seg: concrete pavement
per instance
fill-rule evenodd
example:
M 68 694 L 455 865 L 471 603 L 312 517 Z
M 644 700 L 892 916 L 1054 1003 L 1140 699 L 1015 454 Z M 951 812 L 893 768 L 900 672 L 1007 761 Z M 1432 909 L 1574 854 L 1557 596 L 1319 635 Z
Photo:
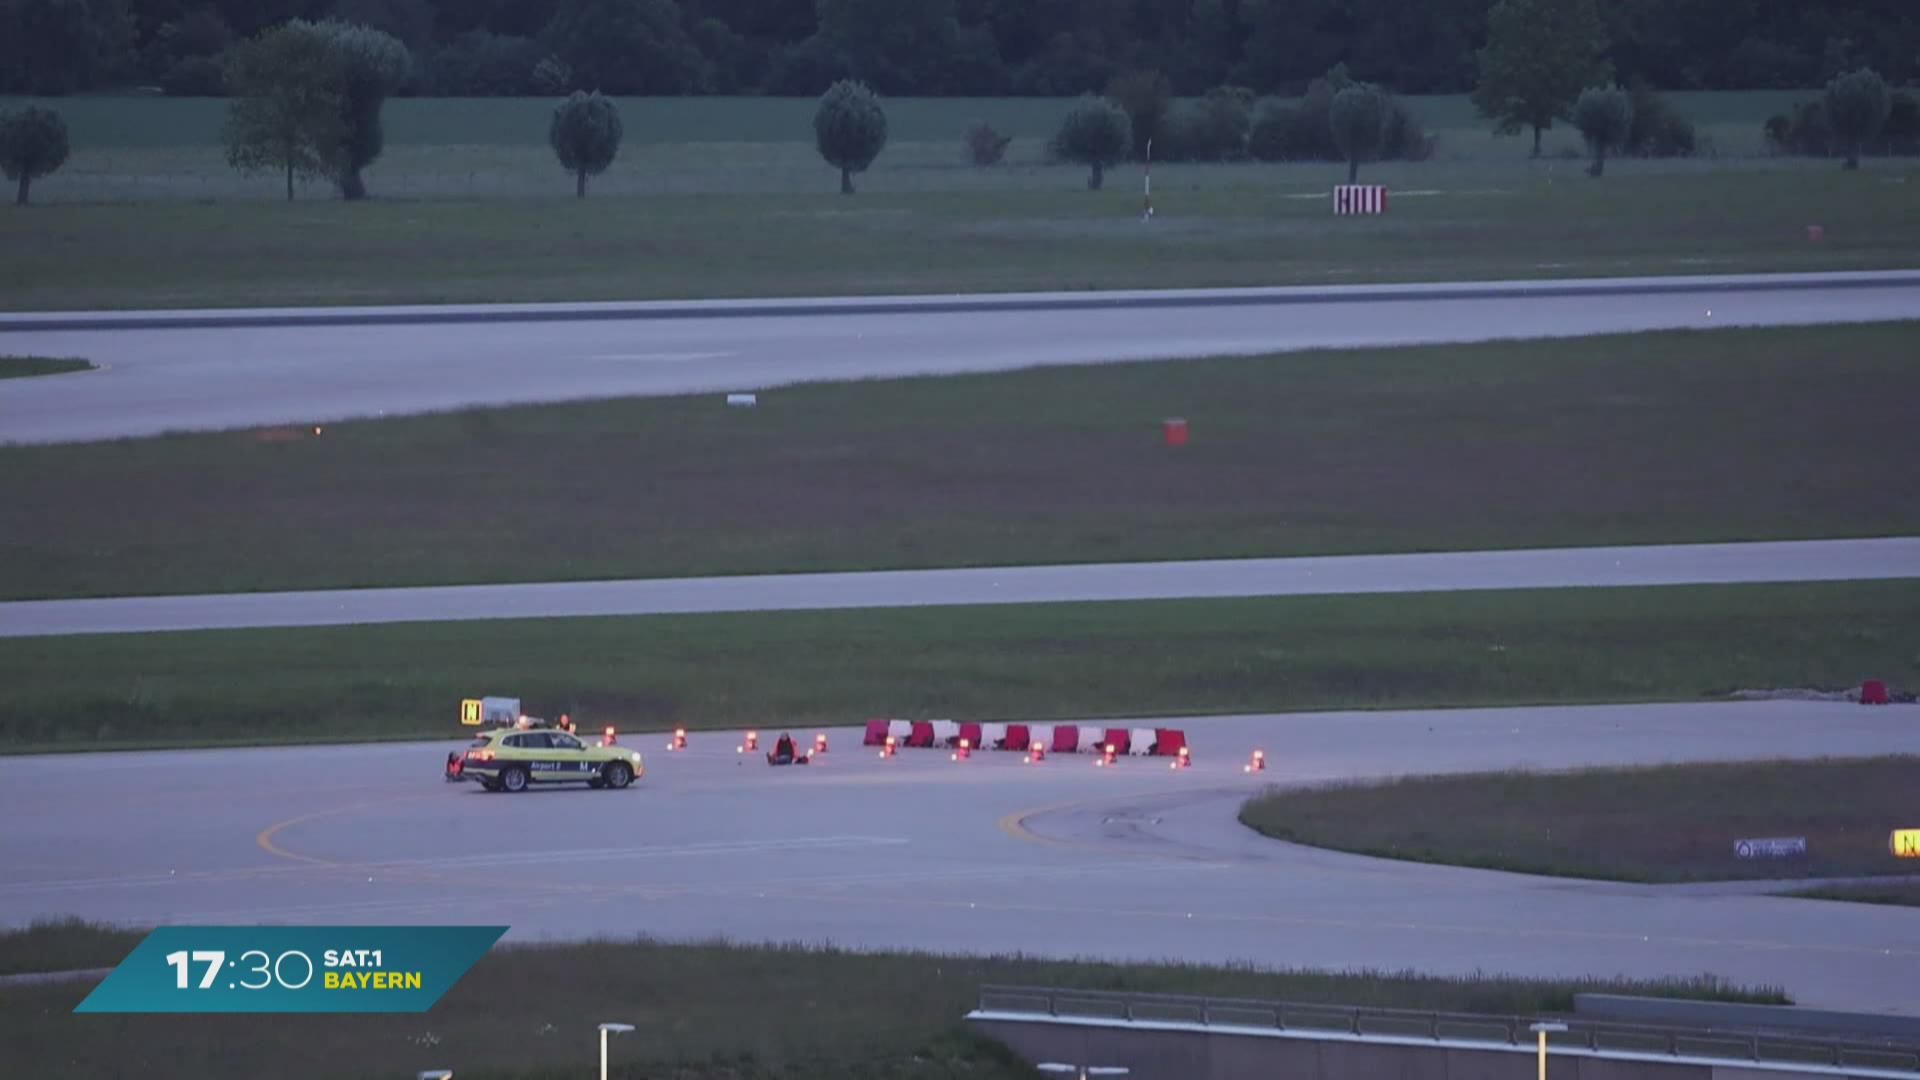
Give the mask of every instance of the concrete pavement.
M 1920 283 L 1920 270 L 1559 278 L 1272 287 L 888 295 L 606 302 L 409 305 L 342 307 L 166 309 L 107 311 L 0 312 L 0 331 L 198 329 L 343 325 L 414 325 L 817 315 L 961 313 L 1161 308 L 1199 308 L 1355 301 L 1526 298 L 1562 296 L 1702 295 L 1733 292 L 1795 291 L 1810 288 L 1879 288 Z
M 1920 578 L 1920 537 L 1851 540 L 1554 549 L 809 574 L 34 601 L 0 603 L 0 637 L 547 617 L 1364 593 Z
M 39 316 L 0 316 L 0 347 L 8 352 L 87 357 L 105 371 L 0 382 L 0 443 L 64 442 L 446 410 L 467 407 L 625 396 L 758 391 L 809 381 L 960 373 L 1306 349 L 1576 336 L 1602 333 L 1743 325 L 1789 326 L 1920 317 L 1920 271 L 1871 275 L 1805 275 L 1272 290 L 646 305 L 578 305 L 522 311 L 485 308 Z
M 34 812 L 34 828 L 0 834 L 0 923 L 19 925 L 50 912 L 120 922 L 393 924 L 507 920 L 512 941 L 644 933 L 671 940 L 708 937 L 1049 956 L 1559 976 L 1721 976 L 1748 984 L 1778 984 L 1812 1007 L 1920 1014 L 1920 910 L 1573 881 L 1364 859 L 1267 842 L 1236 824 L 1237 803 L 1264 785 L 1421 772 L 1920 751 L 1915 707 L 1776 702 L 1685 705 L 1222 717 L 1184 721 L 1195 766 L 1171 771 L 1163 759 L 1130 758 L 1107 770 L 1076 754 L 1024 766 L 1016 754 L 986 751 L 958 763 L 942 751 L 908 751 L 882 761 L 850 730 L 833 730 L 828 754 L 811 766 L 777 770 L 734 753 L 737 733 L 693 733 L 685 753 L 629 738 L 647 755 L 647 777 L 625 793 L 567 789 L 495 796 L 439 779 L 444 752 L 463 741 L 451 725 L 446 743 L 0 758 L 0 789 Z M 1239 768 L 1253 747 L 1268 751 L 1270 770 L 1250 777 Z

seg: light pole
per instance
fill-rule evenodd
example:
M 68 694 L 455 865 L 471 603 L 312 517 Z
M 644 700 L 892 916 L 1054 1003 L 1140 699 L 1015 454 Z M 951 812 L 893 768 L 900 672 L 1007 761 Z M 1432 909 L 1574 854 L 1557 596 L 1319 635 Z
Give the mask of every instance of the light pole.
M 618 1023 L 602 1023 L 597 1026 L 600 1033 L 600 1080 L 607 1080 L 608 1074 L 609 1038 L 611 1033 L 622 1033 L 634 1031 L 633 1025 Z
M 1537 1035 L 1537 1072 L 1538 1080 L 1546 1080 L 1547 1071 L 1548 1033 L 1559 1033 L 1568 1031 L 1568 1027 L 1565 1023 L 1544 1021 L 1532 1024 L 1529 1029 Z

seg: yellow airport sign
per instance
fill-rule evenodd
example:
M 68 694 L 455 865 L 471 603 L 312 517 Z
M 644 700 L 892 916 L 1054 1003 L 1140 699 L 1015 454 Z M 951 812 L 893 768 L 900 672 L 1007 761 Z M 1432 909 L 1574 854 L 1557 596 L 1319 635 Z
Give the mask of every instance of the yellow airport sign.
M 483 711 L 483 703 L 481 699 L 463 699 L 461 703 L 461 724 L 471 726 L 477 726 L 482 723 Z
M 1894 830 L 1890 836 L 1890 849 L 1895 857 L 1912 858 L 1920 858 L 1920 828 Z

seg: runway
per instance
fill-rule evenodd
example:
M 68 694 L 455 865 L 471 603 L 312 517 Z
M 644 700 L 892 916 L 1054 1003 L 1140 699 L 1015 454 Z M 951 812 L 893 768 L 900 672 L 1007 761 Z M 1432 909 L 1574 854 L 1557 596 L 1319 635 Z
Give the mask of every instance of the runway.
M 1557 337 L 1643 330 L 1856 322 L 1920 317 L 1920 271 L 1848 275 L 1784 275 L 1352 288 L 1245 290 L 979 298 L 617 305 L 432 310 L 11 316 L 0 318 L 0 349 L 7 353 L 86 357 L 101 371 L 0 382 L 0 443 L 64 442 L 434 411 L 463 407 L 624 396 L 764 391 L 799 382 L 926 375 L 1305 349 Z
M 0 602 L 0 637 L 548 617 L 1102 601 L 1525 588 L 1595 587 L 1920 578 L 1920 538 L 1645 546 L 899 571 L 179 596 Z
M 440 763 L 461 735 L 441 743 L 0 759 L 0 780 L 15 805 L 34 807 L 34 827 L 0 838 L 0 920 L 14 926 L 53 912 L 121 922 L 387 924 L 507 921 L 510 941 L 644 933 L 667 939 L 795 940 L 848 946 L 1303 966 L 1557 975 L 1694 976 L 1708 971 L 1740 982 L 1781 984 L 1808 1006 L 1920 1014 L 1920 910 L 1754 896 L 1742 885 L 1668 888 L 1586 883 L 1364 859 L 1270 843 L 1236 824 L 1237 803 L 1263 784 L 1429 771 L 1920 751 L 1920 723 L 1913 708 L 1776 702 L 1690 705 L 1226 717 L 1186 721 L 1195 766 L 1172 771 L 1163 759 L 1129 758 L 1110 770 L 1071 754 L 1024 766 L 1016 754 L 984 751 L 963 763 L 924 749 L 881 760 L 851 731 L 831 731 L 829 752 L 812 766 L 776 770 L 733 753 L 737 735 L 694 733 L 685 753 L 630 738 L 648 757 L 644 781 L 624 793 L 566 789 L 497 796 L 440 780 Z M 1251 777 L 1239 768 L 1253 747 L 1268 751 L 1270 770 Z
M 137 923 L 512 923 L 511 940 L 626 934 L 1080 957 L 1537 975 L 1717 976 L 1782 986 L 1811 1007 L 1920 1014 L 1920 910 L 1757 897 L 1747 887 L 1657 888 L 1574 882 L 1361 859 L 1271 843 L 1237 825 L 1234 808 L 1262 784 L 1433 771 L 1920 751 L 1920 712 L 1794 701 L 1720 704 L 1206 718 L 1185 723 L 1197 760 L 1190 771 L 1139 758 L 1105 770 L 1078 756 L 1023 766 L 1015 754 L 910 752 L 881 761 L 843 729 L 817 765 L 775 771 L 733 753 L 736 734 L 697 734 L 684 754 L 647 742 L 648 774 L 633 791 L 492 795 L 440 781 L 440 763 L 461 733 L 441 743 L 0 758 L 0 783 L 32 823 L 0 837 L 0 922 L 16 926 L 48 914 Z M 589 397 L 772 389 L 797 382 L 1349 346 L 1469 341 L 1674 328 L 1869 321 L 1920 316 L 1920 274 L 1886 276 L 1248 292 L 1182 301 L 1159 295 L 835 304 L 634 306 L 537 312 L 397 312 L 382 326 L 357 313 L 0 317 L 0 352 L 88 356 L 102 372 L 0 382 L 0 442 L 47 443 Z M 1295 559 L 20 603 L 0 605 L 0 636 L 554 615 L 1920 576 L 1920 538 L 1859 541 Z M 1270 755 L 1265 775 L 1239 771 L 1253 747 Z

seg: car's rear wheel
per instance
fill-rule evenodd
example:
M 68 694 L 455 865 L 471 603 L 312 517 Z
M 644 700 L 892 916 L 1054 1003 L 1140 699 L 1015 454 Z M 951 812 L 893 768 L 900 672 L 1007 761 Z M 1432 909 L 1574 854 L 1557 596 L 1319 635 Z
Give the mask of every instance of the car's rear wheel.
M 629 765 L 623 762 L 612 762 L 607 765 L 603 771 L 603 779 L 607 787 L 618 790 L 625 787 L 632 781 L 632 771 Z
M 517 792 L 525 790 L 528 784 L 528 775 L 525 769 L 514 767 L 502 771 L 500 781 L 503 788 L 510 792 Z

